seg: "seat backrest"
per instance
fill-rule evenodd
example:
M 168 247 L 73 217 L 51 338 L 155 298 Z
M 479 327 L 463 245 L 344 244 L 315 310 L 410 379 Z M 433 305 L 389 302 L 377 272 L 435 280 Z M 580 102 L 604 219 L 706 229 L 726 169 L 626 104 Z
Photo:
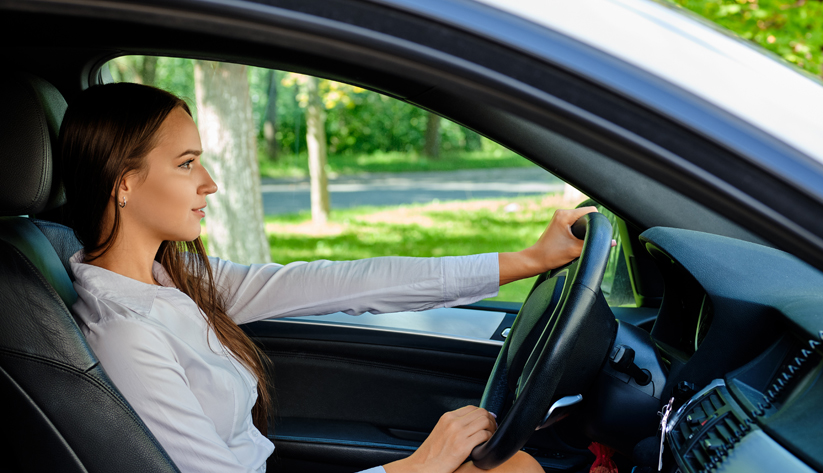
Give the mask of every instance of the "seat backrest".
M 0 231 L 0 392 L 4 398 L 0 447 L 3 471 L 48 472 L 175 472 L 179 471 L 142 421 L 112 383 L 87 344 L 80 329 L 67 308 L 76 298 L 67 269 L 67 255 L 80 247 L 71 230 L 64 226 L 30 219 L 22 216 L 44 211 L 63 202 L 62 189 L 53 174 L 52 150 L 66 105 L 58 91 L 45 81 L 26 74 L 8 74 L 0 78 L 0 153 Z

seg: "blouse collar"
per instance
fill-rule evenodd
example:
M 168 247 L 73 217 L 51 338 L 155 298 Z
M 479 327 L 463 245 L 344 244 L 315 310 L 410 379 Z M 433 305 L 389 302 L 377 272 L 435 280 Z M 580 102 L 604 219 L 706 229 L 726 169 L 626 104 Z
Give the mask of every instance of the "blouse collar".
M 76 285 L 81 287 L 99 299 L 109 300 L 128 308 L 142 315 L 148 315 L 161 287 L 136 280 L 97 266 L 84 263 L 85 258 L 84 251 L 80 250 L 69 259 Z M 154 260 L 152 270 L 155 280 L 164 287 L 175 288 L 171 278 L 161 264 Z

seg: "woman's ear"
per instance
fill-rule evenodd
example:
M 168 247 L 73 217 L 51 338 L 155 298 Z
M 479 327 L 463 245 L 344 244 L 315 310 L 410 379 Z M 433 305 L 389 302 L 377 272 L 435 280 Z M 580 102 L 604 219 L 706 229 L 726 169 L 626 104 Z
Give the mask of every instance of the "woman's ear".
M 137 173 L 132 171 L 124 174 L 119 180 L 117 187 L 119 191 L 119 196 L 127 195 L 129 191 L 136 183 Z M 113 197 L 117 194 L 113 188 L 111 196 Z

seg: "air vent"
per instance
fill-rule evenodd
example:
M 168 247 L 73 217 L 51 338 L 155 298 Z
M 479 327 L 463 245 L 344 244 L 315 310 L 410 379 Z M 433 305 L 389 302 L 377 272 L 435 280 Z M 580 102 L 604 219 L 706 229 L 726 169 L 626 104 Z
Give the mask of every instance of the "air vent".
M 821 342 L 813 338 L 803 342 L 798 341 L 796 347 L 784 360 L 782 365 L 770 382 L 764 394 L 765 399 L 762 403 L 758 403 L 757 409 L 753 414 L 759 417 L 769 412 L 768 408 L 773 404 L 781 404 L 797 380 L 802 378 L 809 370 L 820 362 L 821 357 L 818 351 L 821 346 Z M 823 337 L 823 330 L 820 335 Z
M 678 462 L 689 471 L 696 472 L 710 471 L 718 467 L 734 446 L 751 428 L 751 420 L 738 409 L 732 407 L 728 391 L 720 382 L 701 393 L 679 410 L 673 426 L 668 432 L 668 438 L 673 451 L 678 458 Z

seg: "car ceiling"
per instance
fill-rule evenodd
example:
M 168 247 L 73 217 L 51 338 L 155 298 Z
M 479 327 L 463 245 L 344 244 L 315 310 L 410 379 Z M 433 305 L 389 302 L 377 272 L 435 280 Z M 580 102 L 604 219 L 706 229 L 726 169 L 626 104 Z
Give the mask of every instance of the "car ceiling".
M 3 13 L 0 28 L 16 35 L 15 43 L 26 47 L 3 47 L 4 66 L 35 73 L 54 83 L 68 99 L 98 79 L 97 69 L 108 60 L 122 54 L 150 54 L 220 60 L 311 74 L 354 84 L 387 94 L 436 112 L 491 138 L 525 156 L 601 202 L 641 230 L 655 226 L 668 226 L 703 231 L 760 243 L 766 240 L 682 194 L 682 190 L 698 190 L 689 194 L 699 198 L 706 189 L 687 185 L 689 177 L 663 168 L 640 171 L 625 164 L 627 155 L 638 153 L 624 144 L 577 125 L 571 129 L 562 113 L 563 104 L 557 101 L 558 110 L 549 110 L 550 120 L 546 120 L 547 109 L 534 107 L 515 96 L 494 89 L 498 84 L 515 82 L 469 62 L 465 57 L 482 64 L 508 59 L 507 51 L 482 39 L 462 36 L 416 18 L 398 20 L 398 15 L 371 4 L 337 14 L 356 18 L 360 25 L 370 20 L 394 22 L 412 38 L 440 34 L 441 39 L 461 51 L 462 59 L 426 47 L 398 41 L 381 33 L 365 34 L 360 30 L 354 32 L 324 19 L 308 18 L 303 14 L 280 10 L 276 25 L 261 29 L 259 24 L 242 20 L 226 21 L 210 16 L 177 11 L 176 17 L 153 5 L 106 8 L 83 1 L 67 5 L 49 2 L 24 3 L 24 11 Z M 593 99 L 603 98 L 604 90 L 554 70 L 557 87 L 578 87 L 568 93 L 590 92 Z M 610 96 L 614 114 L 648 113 Z M 517 66 L 521 74 L 540 74 L 527 59 Z M 339 7 L 357 3 L 334 1 L 327 3 L 329 11 L 338 12 Z M 285 25 L 300 20 L 309 22 L 299 33 Z M 661 130 L 674 127 L 661 119 L 654 118 Z M 591 147 L 584 147 L 563 135 L 582 141 L 588 137 Z M 73 32 L 68 38 L 60 33 L 69 22 Z M 677 183 L 681 193 L 659 182 Z M 452 65 L 451 69 L 431 66 L 435 62 Z M 291 8 L 291 1 L 280 3 Z

